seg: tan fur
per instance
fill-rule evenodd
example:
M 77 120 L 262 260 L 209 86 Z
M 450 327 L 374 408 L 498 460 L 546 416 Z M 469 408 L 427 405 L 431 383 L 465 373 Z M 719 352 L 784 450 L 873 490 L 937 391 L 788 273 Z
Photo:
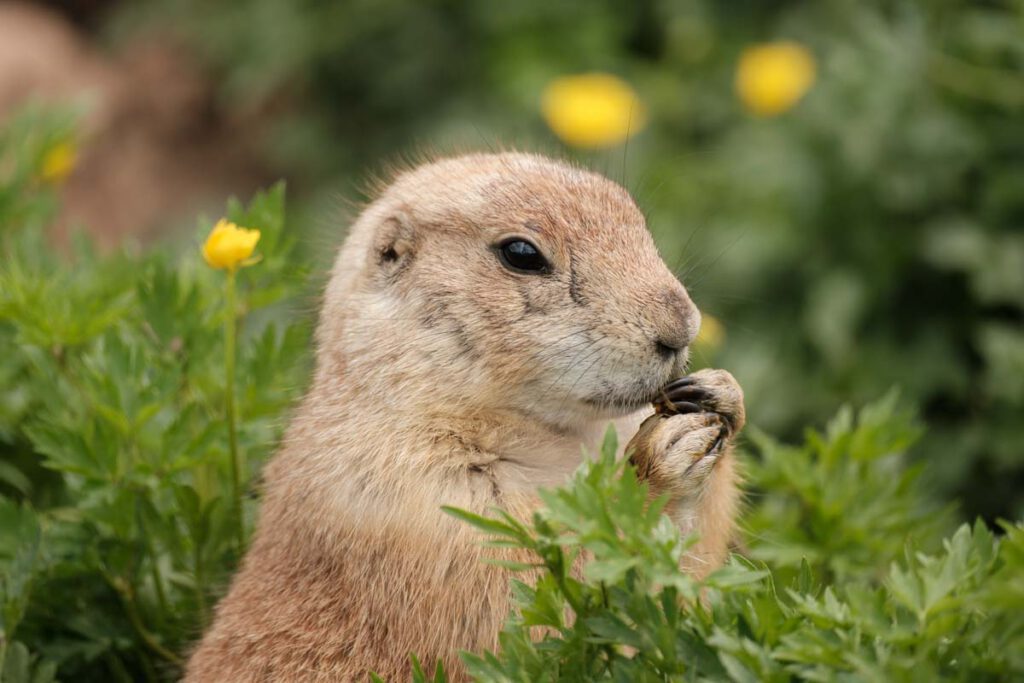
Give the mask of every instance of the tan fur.
M 430 666 L 441 657 L 457 679 L 462 675 L 456 651 L 492 648 L 509 608 L 508 572 L 481 562 L 480 536 L 438 510 L 444 503 L 482 512 L 498 504 L 525 518 L 536 505 L 535 488 L 559 484 L 580 463 L 581 447 L 593 447 L 610 420 L 627 436 L 651 411 L 647 405 L 664 383 L 683 372 L 685 351 L 670 359 L 657 353 L 657 338 L 682 347 L 694 339 L 700 318 L 684 289 L 661 261 L 639 211 L 624 189 L 599 176 L 530 154 L 471 155 L 435 162 L 398 176 L 352 227 L 327 286 L 318 332 L 317 366 L 312 387 L 290 426 L 284 445 L 265 471 L 266 491 L 254 541 L 210 629 L 189 662 L 186 682 L 366 680 L 369 670 L 396 681 L 408 679 L 410 651 Z M 726 450 L 690 494 L 669 487 L 683 526 L 700 531 L 705 538 L 691 569 L 700 574 L 723 560 L 736 500 L 731 457 Z M 493 248 L 505 236 L 524 236 L 539 246 L 554 267 L 550 275 L 518 275 L 501 266 Z M 647 428 L 646 435 L 681 429 L 679 415 Z

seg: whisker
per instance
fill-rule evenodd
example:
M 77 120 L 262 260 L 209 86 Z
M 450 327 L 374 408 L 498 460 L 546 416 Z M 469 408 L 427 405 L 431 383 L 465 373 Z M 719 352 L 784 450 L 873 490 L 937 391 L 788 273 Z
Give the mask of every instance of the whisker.
M 552 389 L 556 388 L 566 374 L 572 371 L 578 362 L 583 362 L 598 354 L 603 350 L 599 347 L 594 349 L 599 340 L 591 341 L 591 342 L 578 353 L 573 358 L 562 372 L 555 378 L 547 384 L 538 399 L 534 402 L 536 406 L 541 406 Z M 582 356 L 584 361 L 579 361 Z
M 565 404 L 571 397 L 575 388 L 579 383 L 594 366 L 598 362 L 602 359 L 598 354 L 598 357 L 593 360 L 580 375 L 577 379 L 566 392 L 561 404 L 560 405 L 560 410 L 564 408 Z
M 685 277 L 689 277 L 690 273 L 698 267 L 702 267 L 696 280 L 691 281 L 691 286 L 697 286 L 703 276 L 712 267 L 730 250 L 738 244 L 740 240 L 747 236 L 749 227 L 735 237 L 731 242 L 721 249 L 717 255 L 710 262 L 705 265 L 703 260 L 694 265 L 690 272 L 680 278 L 681 280 Z

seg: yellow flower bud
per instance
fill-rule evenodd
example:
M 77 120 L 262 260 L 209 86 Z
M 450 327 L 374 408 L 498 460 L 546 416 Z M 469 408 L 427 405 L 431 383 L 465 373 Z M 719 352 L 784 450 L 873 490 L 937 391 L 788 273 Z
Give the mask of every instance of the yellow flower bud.
M 706 313 L 702 313 L 701 320 L 701 326 L 697 337 L 695 341 L 695 346 L 708 351 L 712 351 L 718 348 L 723 343 L 725 336 L 725 329 L 722 323 L 716 318 Z
M 542 113 L 549 127 L 566 144 L 582 148 L 597 148 L 614 146 L 621 143 L 644 127 L 646 120 L 645 108 L 630 85 L 618 77 L 604 73 L 590 73 L 558 78 L 547 85 L 542 98 Z
M 816 63 L 810 52 L 800 44 L 786 41 L 756 45 L 748 48 L 741 54 L 735 78 L 735 87 L 739 98 L 749 111 L 760 116 L 774 116 L 791 108 L 800 100 L 814 83 L 816 75 Z
M 42 181 L 52 184 L 58 184 L 64 181 L 73 171 L 77 162 L 77 149 L 74 143 L 70 141 L 64 141 L 56 144 L 47 151 L 43 157 L 39 177 Z
M 240 266 L 251 265 L 247 261 L 251 256 L 261 236 L 260 230 L 242 228 L 224 219 L 220 219 L 214 227 L 203 246 L 203 257 L 212 268 L 235 270 Z

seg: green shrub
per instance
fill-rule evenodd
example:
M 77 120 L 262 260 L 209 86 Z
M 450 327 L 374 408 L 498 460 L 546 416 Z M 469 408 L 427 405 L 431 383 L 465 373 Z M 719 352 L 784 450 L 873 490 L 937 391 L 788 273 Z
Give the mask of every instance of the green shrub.
M 181 254 L 166 246 L 138 255 L 123 251 L 100 255 L 79 237 L 68 254 L 56 253 L 44 229 L 54 206 L 51 190 L 38 174 L 48 149 L 70 134 L 36 112 L 28 112 L 0 136 L 0 347 L 4 348 L 0 368 L 0 605 L 0 661 L 6 652 L 6 680 L 19 681 L 37 658 L 36 679 L 43 680 L 56 663 L 64 680 L 89 681 L 174 679 L 188 646 L 201 631 L 240 556 L 225 411 L 226 391 L 234 391 L 239 415 L 238 443 L 242 455 L 244 526 L 248 529 L 256 504 L 252 482 L 283 430 L 286 411 L 302 390 L 308 368 L 309 320 L 292 312 L 287 302 L 304 291 L 304 270 L 290 254 L 292 240 L 284 228 L 283 185 L 258 195 L 246 206 L 230 201 L 226 215 L 237 223 L 261 229 L 260 265 L 239 271 L 239 382 L 228 388 L 225 377 L 225 276 L 203 264 L 197 239 Z M 199 231 L 204 237 L 212 222 L 203 222 Z
M 666 680 L 785 681 L 875 680 L 879 681 L 1008 680 L 1024 673 L 1024 526 L 1002 525 L 1006 535 L 997 540 L 982 522 L 963 527 L 928 553 L 906 541 L 920 519 L 916 509 L 922 497 L 913 475 L 898 470 L 908 428 L 889 400 L 864 409 L 855 423 L 845 410 L 825 434 L 811 433 L 804 450 L 766 444 L 752 480 L 769 494 L 753 513 L 759 529 L 775 528 L 786 533 L 750 536 L 752 556 L 768 558 L 764 563 L 738 556 L 699 584 L 679 572 L 678 560 L 688 545 L 668 519 L 647 503 L 646 488 L 628 465 L 615 461 L 615 434 L 607 436 L 600 459 L 583 464 L 567 488 L 543 493 L 544 507 L 527 526 L 505 515 L 491 519 L 452 509 L 451 513 L 478 527 L 498 545 L 527 549 L 535 560 L 521 569 L 540 572 L 536 582 L 514 582 L 515 611 L 502 632 L 499 653 L 462 656 L 479 681 L 662 681 Z M 570 570 L 579 556 L 586 558 L 581 577 Z M 825 472 L 836 478 L 827 484 L 814 481 Z M 830 493 L 842 514 L 831 515 Z M 897 461 L 875 472 L 886 457 Z

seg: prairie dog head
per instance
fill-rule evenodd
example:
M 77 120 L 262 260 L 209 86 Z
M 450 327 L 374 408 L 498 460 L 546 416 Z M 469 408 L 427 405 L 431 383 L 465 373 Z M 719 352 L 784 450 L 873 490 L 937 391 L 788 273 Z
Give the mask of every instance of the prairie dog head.
M 362 396 L 385 409 L 427 411 L 432 413 L 510 410 L 566 429 L 635 412 L 653 399 L 662 384 L 681 373 L 701 316 L 683 287 L 661 260 L 640 212 L 626 190 L 603 177 L 533 154 L 492 154 L 444 159 L 402 174 L 360 215 L 339 255 L 326 294 L 319 333 L 319 379 L 340 375 Z

